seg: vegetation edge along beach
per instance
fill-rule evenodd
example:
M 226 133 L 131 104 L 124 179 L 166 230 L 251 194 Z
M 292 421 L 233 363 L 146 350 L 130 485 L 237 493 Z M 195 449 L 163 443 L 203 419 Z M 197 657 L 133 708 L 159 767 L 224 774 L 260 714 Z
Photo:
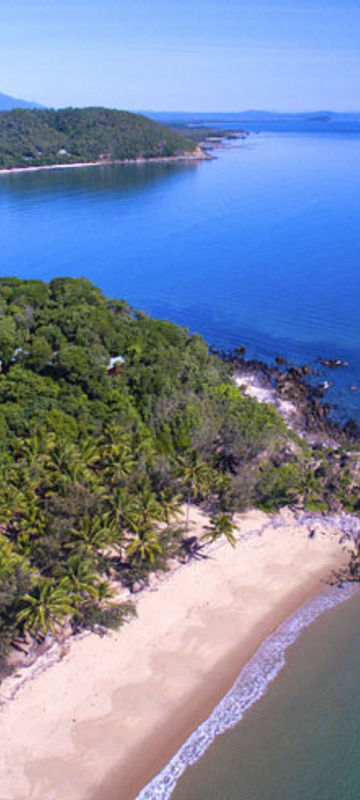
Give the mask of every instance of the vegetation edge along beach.
M 109 300 L 86 279 L 59 278 L 49 282 L 0 278 L 0 393 L 1 477 L 0 490 L 0 614 L 4 704 L 1 723 L 9 735 L 5 758 L 8 793 L 28 797 L 36 784 L 41 796 L 79 798 L 106 779 L 106 774 L 122 762 L 132 782 L 121 796 L 129 798 L 142 787 L 134 774 L 139 748 L 156 727 L 155 750 L 148 747 L 143 780 L 164 764 L 164 735 L 173 750 L 222 693 L 264 637 L 334 572 L 343 574 L 350 557 L 338 543 L 339 535 L 353 542 L 350 577 L 358 577 L 358 537 L 359 455 L 357 441 L 348 431 L 331 429 L 331 444 L 320 413 L 317 439 L 298 435 L 272 406 L 247 396 L 234 382 L 234 371 L 247 367 L 241 358 L 215 355 L 201 337 L 166 321 L 159 321 L 131 308 L 124 300 Z M 91 776 L 81 756 L 86 738 L 81 737 L 81 720 L 91 730 L 90 718 L 101 720 L 107 756 L 101 746 Z M 24 726 L 25 741 L 18 738 L 19 715 L 31 724 L 31 709 L 42 697 L 43 719 L 36 744 Z M 115 726 L 123 725 L 128 748 L 121 756 L 118 741 L 111 748 Z M 118 633 L 99 639 L 109 628 L 116 628 L 134 613 L 134 595 L 139 616 Z M 53 759 L 40 784 L 36 765 L 44 758 Z M 148 691 L 156 713 L 144 713 Z M 18 680 L 23 687 L 13 703 L 4 701 L 15 694 Z M 61 734 L 48 741 L 61 719 Z M 57 684 L 62 686 L 57 704 L 53 699 Z M 35 680 L 22 682 L 27 668 Z M 194 646 L 187 653 L 190 630 Z M 78 752 L 71 768 L 67 759 Z M 164 709 L 164 685 L 169 699 Z M 17 743 L 10 733 L 17 726 Z M 203 685 L 211 686 L 211 700 Z M 154 592 L 139 592 L 148 585 Z
M 161 124 L 140 114 L 99 107 L 84 108 L 48 109 L 16 109 L 0 113 L 0 173 L 27 170 L 127 163 L 142 163 L 146 161 L 160 161 L 210 158 L 195 138 Z

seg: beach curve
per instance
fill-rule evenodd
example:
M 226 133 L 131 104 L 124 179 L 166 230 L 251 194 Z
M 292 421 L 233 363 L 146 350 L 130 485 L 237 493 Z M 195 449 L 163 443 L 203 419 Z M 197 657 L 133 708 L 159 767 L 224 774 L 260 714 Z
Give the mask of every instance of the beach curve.
M 273 518 L 255 510 L 237 517 L 242 535 L 235 551 L 225 544 L 210 547 L 206 561 L 194 561 L 173 571 L 151 585 L 138 599 L 138 618 L 120 631 L 101 640 L 92 634 L 73 642 L 69 652 L 50 668 L 24 684 L 15 699 L 4 704 L 0 717 L 3 746 L 2 800 L 81 800 L 88 798 L 133 799 L 174 755 L 189 736 L 209 715 L 234 682 L 243 666 L 249 661 L 263 641 L 305 602 L 313 598 L 333 571 L 343 568 L 348 558 L 335 531 L 318 524 L 316 536 L 310 539 L 308 523 L 302 525 L 293 513 L 285 509 Z M 191 515 L 193 531 L 201 532 L 208 519 L 198 510 L 193 508 Z M 2 688 L 4 698 L 10 684 L 5 681 Z

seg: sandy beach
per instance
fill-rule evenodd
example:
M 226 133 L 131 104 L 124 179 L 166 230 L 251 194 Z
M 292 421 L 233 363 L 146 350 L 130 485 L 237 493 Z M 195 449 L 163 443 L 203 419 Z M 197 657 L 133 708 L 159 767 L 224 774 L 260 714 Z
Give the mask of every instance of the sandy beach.
M 65 169 L 98 166 L 112 166 L 116 165 L 156 163 L 179 161 L 193 161 L 210 160 L 214 158 L 200 147 L 196 147 L 195 151 L 173 156 L 164 156 L 149 158 L 107 160 L 102 159 L 98 161 L 84 162 L 63 163 L 44 165 L 21 167 L 0 168 L 0 175 L 7 174 L 30 172 L 59 169 Z
M 2 756 L 0 800 L 116 800 L 131 800 L 164 765 L 230 687 L 242 667 L 268 635 L 303 602 L 318 592 L 334 571 L 344 566 L 348 559 L 336 533 L 328 533 L 318 523 L 314 537 L 309 539 L 309 528 L 299 523 L 291 512 L 286 509 L 273 518 L 256 510 L 237 517 L 241 538 L 235 550 L 221 540 L 208 548 L 206 559 L 192 561 L 155 580 L 136 600 L 138 616 L 118 632 L 100 638 L 91 633 L 74 641 L 61 659 L 34 677 L 23 682 L 14 699 L 10 699 L 25 673 L 6 679 L 0 687 L 0 732 Z M 199 533 L 208 520 L 198 509 L 191 509 L 191 529 Z

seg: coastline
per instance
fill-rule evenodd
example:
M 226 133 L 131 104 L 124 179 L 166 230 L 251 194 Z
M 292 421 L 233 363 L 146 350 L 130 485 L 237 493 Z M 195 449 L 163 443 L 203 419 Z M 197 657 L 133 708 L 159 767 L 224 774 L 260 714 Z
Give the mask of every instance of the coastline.
M 74 640 L 62 659 L 24 684 L 13 701 L 5 703 L 0 714 L 4 767 L 2 800 L 82 800 L 86 797 L 96 800 L 131 800 L 168 761 L 197 726 L 205 719 L 229 688 L 264 639 L 301 605 L 319 592 L 333 572 L 345 567 L 349 557 L 339 544 L 335 519 L 332 532 L 317 522 L 316 536 L 310 540 L 308 518 L 300 519 L 286 508 L 274 517 L 255 510 L 238 516 L 240 542 L 234 551 L 227 543 L 219 542 L 208 547 L 206 560 L 190 562 L 157 579 L 137 598 L 138 617 L 119 631 L 101 640 L 93 634 Z M 207 517 L 194 507 L 191 512 L 192 531 L 200 534 L 207 521 Z M 3 683 L 0 694 L 4 699 L 18 679 L 12 676 Z
M 180 154 L 176 156 L 165 156 L 145 158 L 109 160 L 110 161 L 103 160 L 87 162 L 60 163 L 56 164 L 21 167 L 0 168 L 0 175 L 7 174 L 42 171 L 46 170 L 76 168 L 96 166 L 132 165 L 137 164 L 158 163 L 162 163 L 182 161 L 194 161 L 211 160 L 215 158 L 208 153 L 199 146 L 192 152 Z

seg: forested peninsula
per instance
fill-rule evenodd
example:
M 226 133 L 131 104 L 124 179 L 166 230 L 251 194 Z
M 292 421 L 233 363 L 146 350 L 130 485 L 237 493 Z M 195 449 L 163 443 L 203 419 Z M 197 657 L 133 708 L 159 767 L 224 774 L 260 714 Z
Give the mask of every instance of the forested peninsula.
M 89 108 L 41 109 L 16 109 L 0 113 L 0 168 L 4 169 L 84 163 L 107 163 L 117 161 L 138 160 L 160 158 L 172 158 L 194 155 L 197 145 L 194 141 L 145 116 L 128 112 L 98 107 Z
M 191 502 L 205 507 L 211 519 L 208 539 L 225 534 L 233 545 L 232 514 L 253 506 L 270 512 L 288 504 L 320 511 L 359 508 L 359 454 L 344 442 L 337 447 L 313 446 L 288 428 L 274 407 L 246 396 L 233 382 L 234 363 L 211 353 L 203 338 L 169 322 L 156 320 L 130 307 L 125 300 L 108 299 L 87 279 L 56 278 L 49 283 L 0 277 L 0 651 L 3 670 L 12 643 L 41 640 L 48 634 L 119 626 L 132 608 L 116 601 L 117 587 L 137 588 L 146 584 L 152 571 L 167 570 L 170 562 L 185 559 L 201 545 L 176 521 L 180 506 Z

